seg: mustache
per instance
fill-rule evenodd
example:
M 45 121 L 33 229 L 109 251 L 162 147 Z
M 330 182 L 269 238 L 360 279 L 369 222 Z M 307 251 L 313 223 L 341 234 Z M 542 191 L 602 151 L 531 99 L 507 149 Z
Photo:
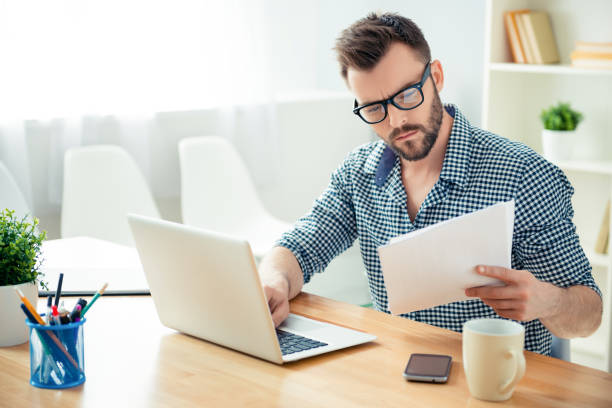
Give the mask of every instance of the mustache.
M 425 129 L 422 125 L 412 124 L 406 124 L 399 128 L 394 128 L 389 135 L 389 140 L 393 141 L 395 139 L 401 134 L 402 134 L 416 130 L 420 130 L 424 133 L 425 133 Z

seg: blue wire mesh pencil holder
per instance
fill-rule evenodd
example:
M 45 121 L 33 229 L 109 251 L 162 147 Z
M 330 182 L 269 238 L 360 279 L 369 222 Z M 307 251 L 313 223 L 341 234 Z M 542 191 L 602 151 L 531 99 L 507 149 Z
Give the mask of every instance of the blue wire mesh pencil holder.
M 78 322 L 58 325 L 40 325 L 26 320 L 30 333 L 30 384 L 40 388 L 46 388 L 57 389 L 73 387 L 81 384 L 85 381 L 84 360 L 83 325 L 87 319 L 83 319 Z

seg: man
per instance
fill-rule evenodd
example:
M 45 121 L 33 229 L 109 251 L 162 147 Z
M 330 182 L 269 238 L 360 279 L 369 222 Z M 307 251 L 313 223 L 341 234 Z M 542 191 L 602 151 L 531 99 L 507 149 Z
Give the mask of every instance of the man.
M 315 203 L 310 213 L 299 220 L 291 231 L 285 233 L 260 265 L 260 272 L 275 325 L 281 324 L 289 312 L 289 300 L 298 294 L 314 272 L 321 272 L 333 258 L 359 240 L 374 305 L 377 309 L 389 313 L 385 285 L 376 249 L 396 236 L 503 201 L 514 199 L 516 207 L 512 252 L 512 269 L 482 265 L 477 265 L 474 272 L 503 280 L 504 287 L 480 287 L 467 289 L 465 294 L 474 298 L 403 315 L 408 318 L 461 332 L 463 322 L 474 318 L 499 316 L 522 322 L 526 330 L 526 350 L 549 355 L 551 347 L 551 333 L 564 338 L 587 336 L 595 331 L 601 322 L 602 306 L 601 294 L 591 275 L 591 268 L 580 246 L 572 220 L 573 212 L 570 199 L 574 191 L 562 171 L 525 146 L 471 126 L 455 105 L 442 105 L 439 96 L 444 84 L 443 65 L 437 60 L 431 61 L 429 47 L 420 30 L 412 21 L 396 14 L 370 15 L 343 31 L 336 45 L 342 75 L 356 99 L 354 112 L 375 131 L 381 140 L 355 148 L 333 174 L 328 188 Z M 418 258 L 405 263 L 418 267 Z

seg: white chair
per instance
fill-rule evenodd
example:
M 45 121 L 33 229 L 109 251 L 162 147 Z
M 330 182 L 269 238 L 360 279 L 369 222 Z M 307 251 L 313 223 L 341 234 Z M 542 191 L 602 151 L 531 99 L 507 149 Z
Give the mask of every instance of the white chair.
M 88 236 L 130 246 L 134 245 L 126 216 L 129 212 L 159 218 L 159 213 L 149 188 L 141 172 L 130 155 L 120 147 L 109 145 L 98 145 L 68 149 L 65 155 L 64 166 L 64 183 L 61 228 L 62 237 Z
M 3 163 L 0 161 L 0 210 L 9 209 L 14 210 L 16 217 L 21 218 L 27 214 L 31 215 L 31 212 L 27 203 L 22 193 L 12 175 Z
M 565 361 L 571 361 L 570 339 L 559 338 L 553 335 L 552 338 L 551 356 Z
M 185 224 L 225 233 L 247 239 L 256 258 L 262 257 L 282 234 L 291 228 L 291 224 L 281 221 L 268 213 L 261 202 L 258 196 L 248 171 L 238 153 L 228 141 L 219 137 L 208 136 L 182 139 L 179 145 L 179 151 L 181 174 L 181 195 L 182 217 Z

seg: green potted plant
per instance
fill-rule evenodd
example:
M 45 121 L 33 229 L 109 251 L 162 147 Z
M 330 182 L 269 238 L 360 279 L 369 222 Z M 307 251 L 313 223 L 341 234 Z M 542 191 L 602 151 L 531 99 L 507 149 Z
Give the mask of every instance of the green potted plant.
M 0 346 L 10 346 L 26 342 L 28 338 L 28 332 L 25 323 L 25 316 L 20 307 L 21 302 L 15 292 L 15 288 L 20 289 L 32 304 L 36 305 L 38 301 L 38 294 L 37 281 L 47 290 L 46 282 L 42 281 L 43 275 L 40 271 L 41 261 L 41 245 L 47 233 L 38 231 L 38 219 L 25 216 L 21 218 L 17 217 L 14 211 L 8 209 L 0 210 Z
M 570 160 L 576 138 L 576 128 L 583 118 L 582 114 L 572 109 L 569 103 L 559 103 L 541 111 L 540 118 L 544 127 L 542 134 L 543 155 L 548 159 L 552 161 Z

